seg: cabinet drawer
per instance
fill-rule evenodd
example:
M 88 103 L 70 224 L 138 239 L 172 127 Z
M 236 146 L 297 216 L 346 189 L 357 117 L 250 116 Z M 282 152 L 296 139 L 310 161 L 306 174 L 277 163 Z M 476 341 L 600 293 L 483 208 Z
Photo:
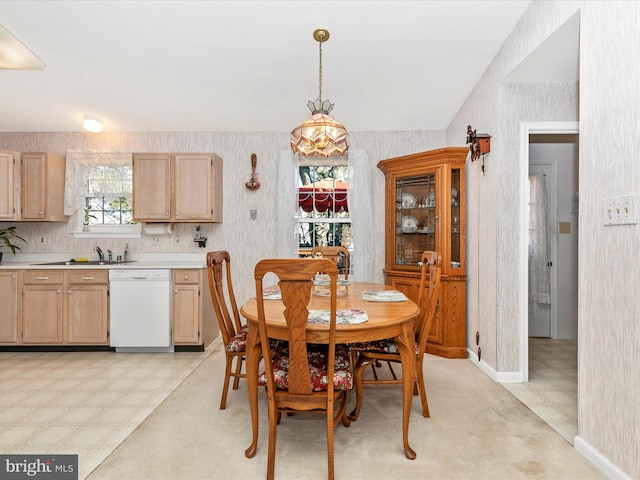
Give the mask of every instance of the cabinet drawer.
M 192 269 L 181 269 L 183 270 L 178 269 L 173 271 L 173 284 L 196 284 L 200 282 L 200 270 Z
M 63 271 L 49 270 L 38 271 L 36 270 L 28 270 L 24 272 L 23 281 L 24 284 L 63 284 Z
M 82 270 L 80 271 L 74 271 L 68 273 L 68 280 L 69 284 L 108 284 L 108 270 Z

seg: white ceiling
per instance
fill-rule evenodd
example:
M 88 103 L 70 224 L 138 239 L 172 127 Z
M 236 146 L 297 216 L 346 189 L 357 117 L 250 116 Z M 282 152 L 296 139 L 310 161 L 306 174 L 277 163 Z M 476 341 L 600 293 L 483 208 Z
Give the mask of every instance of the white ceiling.
M 528 6 L 531 0 L 464 1 L 460 0 L 364 1 L 21 1 L 0 1 L 0 23 L 47 64 L 44 70 L 0 70 L 0 132 L 36 132 L 81 131 L 81 122 L 86 113 L 103 118 L 105 131 L 289 131 L 310 114 L 305 104 L 318 96 L 318 44 L 311 35 L 316 27 L 326 27 L 332 36 L 323 46 L 323 98 L 336 103 L 332 115 L 351 131 L 442 130 L 446 128 Z

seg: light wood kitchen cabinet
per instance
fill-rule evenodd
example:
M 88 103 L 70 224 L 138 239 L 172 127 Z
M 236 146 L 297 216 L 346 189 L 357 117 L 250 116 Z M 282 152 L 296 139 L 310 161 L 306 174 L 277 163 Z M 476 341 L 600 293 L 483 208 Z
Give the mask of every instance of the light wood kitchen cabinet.
M 52 221 L 57 222 L 68 221 L 68 216 L 64 216 L 64 188 L 66 161 L 65 157 L 49 153 L 38 152 L 40 153 L 21 153 L 21 196 L 20 221 Z
M 0 344 L 14 344 L 18 342 L 21 322 L 19 315 L 19 288 L 21 284 L 21 272 L 17 271 L 0 270 Z
M 23 328 L 22 335 L 22 341 L 26 344 L 59 344 L 63 342 L 64 299 L 63 290 L 64 286 L 63 271 L 59 270 L 29 270 L 24 272 L 23 278 L 22 301 L 22 310 L 23 314 L 22 323 Z
M 66 312 L 67 344 L 109 344 L 108 329 L 109 321 L 108 270 L 77 270 L 65 272 L 67 280 L 67 297 Z
M 20 157 L 19 153 L 6 151 L 0 151 L 0 221 L 11 220 L 16 220 L 17 214 L 15 206 L 16 202 L 16 197 L 19 193 L 19 189 L 16 189 L 16 161 L 19 162 Z
M 205 269 L 177 269 L 172 272 L 173 287 L 172 310 L 172 342 L 176 345 L 208 346 L 218 335 L 218 330 L 214 315 L 209 289 L 205 283 Z
M 181 153 L 177 154 L 153 153 L 134 153 L 133 158 L 133 216 L 135 221 L 152 222 L 222 222 L 222 159 L 214 153 Z
M 442 255 L 441 286 L 437 314 L 430 331 L 426 349 L 428 353 L 450 358 L 466 358 L 466 270 L 465 257 L 466 229 L 465 163 L 469 149 L 465 147 L 454 147 L 434 150 L 380 161 L 377 166 L 385 175 L 385 281 L 404 293 L 415 302 L 418 298 L 420 270 L 419 262 L 423 251 L 432 250 Z

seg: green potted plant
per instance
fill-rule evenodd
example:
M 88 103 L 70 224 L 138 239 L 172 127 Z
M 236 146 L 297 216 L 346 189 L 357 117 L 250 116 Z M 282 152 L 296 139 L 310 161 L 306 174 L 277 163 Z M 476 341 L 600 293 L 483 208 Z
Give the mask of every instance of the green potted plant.
M 0 263 L 2 262 L 2 258 L 3 250 L 6 246 L 15 256 L 16 250 L 23 250 L 15 242 L 21 242 L 26 243 L 26 240 L 17 234 L 15 225 L 7 228 L 0 229 Z
M 84 208 L 84 212 L 83 231 L 86 231 L 85 232 L 89 231 L 89 227 L 90 219 L 92 218 L 97 220 L 96 216 L 92 214 L 90 214 L 90 210 L 89 207 L 85 207 L 87 208 Z

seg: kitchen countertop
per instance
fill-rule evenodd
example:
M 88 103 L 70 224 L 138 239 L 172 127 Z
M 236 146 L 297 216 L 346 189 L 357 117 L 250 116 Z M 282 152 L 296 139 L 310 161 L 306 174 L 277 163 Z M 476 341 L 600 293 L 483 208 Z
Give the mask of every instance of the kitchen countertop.
M 73 270 L 88 269 L 126 269 L 131 270 L 154 269 L 206 268 L 206 253 L 152 254 L 133 254 L 129 263 L 118 263 L 98 265 L 94 264 L 85 265 L 81 262 L 65 265 L 41 265 L 41 263 L 61 262 L 70 260 L 72 258 L 88 258 L 93 261 L 98 259 L 95 253 L 90 255 L 54 254 L 18 254 L 14 255 L 4 252 L 0 270 L 27 270 L 69 269 Z

